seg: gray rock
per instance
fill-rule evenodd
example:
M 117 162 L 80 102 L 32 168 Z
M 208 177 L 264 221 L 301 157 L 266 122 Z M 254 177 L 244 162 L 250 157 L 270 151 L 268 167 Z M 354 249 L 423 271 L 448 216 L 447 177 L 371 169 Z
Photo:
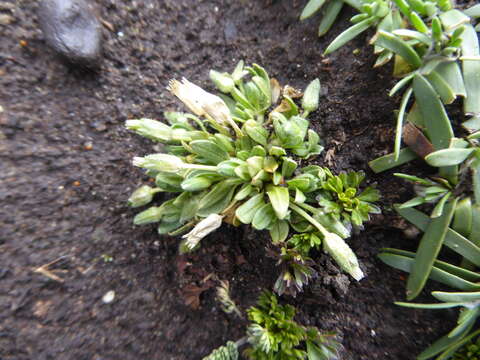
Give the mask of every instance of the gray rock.
M 102 40 L 101 37 L 101 25 L 96 15 L 95 8 L 85 0 L 42 0 L 38 11 L 39 22 L 47 44 L 52 47 L 55 51 L 71 62 L 85 66 L 94 67 L 99 64 L 101 57 Z

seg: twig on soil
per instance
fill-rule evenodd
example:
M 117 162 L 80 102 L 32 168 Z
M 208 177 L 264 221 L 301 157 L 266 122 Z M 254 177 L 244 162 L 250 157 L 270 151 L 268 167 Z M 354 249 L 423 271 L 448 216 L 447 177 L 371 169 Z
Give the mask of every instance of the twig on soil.
M 69 255 L 64 255 L 49 263 L 43 265 L 34 270 L 33 271 L 33 272 L 42 274 L 43 275 L 55 281 L 62 283 L 65 281 L 47 268 L 65 258 L 69 257 Z M 59 271 L 61 270 L 56 270 Z

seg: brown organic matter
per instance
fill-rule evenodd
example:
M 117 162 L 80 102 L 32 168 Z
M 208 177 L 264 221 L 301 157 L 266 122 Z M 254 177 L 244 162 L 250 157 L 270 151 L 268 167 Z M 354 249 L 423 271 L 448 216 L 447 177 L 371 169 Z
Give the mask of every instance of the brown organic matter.
M 242 337 L 245 323 L 233 316 L 224 314 L 215 300 L 215 289 L 208 284 L 214 279 L 229 280 L 233 298 L 242 311 L 254 303 L 262 288 L 272 289 L 278 273 L 274 260 L 264 256 L 268 235 L 243 227 L 236 228 L 226 225 L 202 241 L 202 248 L 188 257 L 179 257 L 177 250 L 179 239 L 158 236 L 153 226 L 135 228 L 131 221 L 138 211 L 127 208 L 126 201 L 132 190 L 149 181 L 139 169 L 132 167 L 131 158 L 153 152 L 152 143 L 124 129 L 125 120 L 142 117 L 161 119 L 164 110 L 185 110 L 165 89 L 169 79 L 185 77 L 212 91 L 208 76 L 209 68 L 230 72 L 239 59 L 262 64 L 280 83 L 303 89 L 314 77 L 320 77 L 323 91 L 319 110 L 311 115 L 312 125 L 321 135 L 327 150 L 312 163 L 324 164 L 325 153 L 335 154 L 331 160 L 334 172 L 350 169 L 366 171 L 370 180 L 378 183 L 384 206 L 410 198 L 406 184 L 388 173 L 375 175 L 366 167 L 369 160 L 392 151 L 396 102 L 386 95 L 392 85 L 391 68 L 372 69 L 374 59 L 365 34 L 325 59 L 320 55 L 328 43 L 346 27 L 353 12 L 346 9 L 332 31 L 320 40 L 317 36 L 318 16 L 301 23 L 297 20 L 306 0 L 229 0 L 97 1 L 102 17 L 116 32 L 103 28 L 104 60 L 98 72 L 92 73 L 65 66 L 45 44 L 36 18 L 37 2 L 28 0 L 1 0 L 14 6 L 15 22 L 1 28 L 4 34 L 0 39 L 0 181 L 0 356 L 1 360 L 98 360 L 102 359 L 197 360 L 222 343 Z M 455 313 L 402 309 L 392 303 L 404 299 L 404 275 L 383 264 L 375 257 L 381 247 L 414 249 L 416 245 L 391 226 L 400 220 L 387 206 L 381 216 L 376 216 L 364 232 L 349 239 L 368 277 L 360 282 L 348 282 L 329 258 L 321 253 L 313 254 L 319 270 L 319 279 L 298 297 L 281 299 L 298 307 L 298 322 L 338 332 L 344 347 L 342 360 L 408 360 L 453 326 Z M 60 282 L 34 270 L 63 257 L 47 269 L 64 281 Z M 115 290 L 115 300 L 105 305 L 101 296 Z M 417 164 L 408 164 L 395 170 L 412 174 Z

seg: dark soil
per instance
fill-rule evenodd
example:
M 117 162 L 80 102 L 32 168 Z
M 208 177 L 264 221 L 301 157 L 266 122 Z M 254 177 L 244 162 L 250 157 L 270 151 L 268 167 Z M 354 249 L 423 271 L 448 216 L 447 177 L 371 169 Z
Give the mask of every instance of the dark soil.
M 245 323 L 223 313 L 215 299 L 215 278 L 229 280 L 234 299 L 242 310 L 253 304 L 262 288 L 271 289 L 278 273 L 273 260 L 265 257 L 266 236 L 243 228 L 224 227 L 203 241 L 203 249 L 186 258 L 177 255 L 178 238 L 159 238 L 153 227 L 134 228 L 131 221 L 136 212 L 126 207 L 126 200 L 132 190 L 149 180 L 130 164 L 133 156 L 152 152 L 152 143 L 124 130 L 125 119 L 143 117 L 162 119 L 163 111 L 183 108 L 165 89 L 169 79 L 183 76 L 209 89 L 208 69 L 231 70 L 239 59 L 262 64 L 278 81 L 302 88 L 311 80 L 319 76 L 325 93 L 319 111 L 311 116 L 313 126 L 321 132 L 327 149 L 335 154 L 330 165 L 337 171 L 353 168 L 365 170 L 383 193 L 384 214 L 375 218 L 360 235 L 349 240 L 368 276 L 358 284 L 340 273 L 327 256 L 318 253 L 319 280 L 300 296 L 282 299 L 298 306 L 298 321 L 338 332 L 344 344 L 342 359 L 411 359 L 453 324 L 455 313 L 402 309 L 391 303 L 404 298 L 404 276 L 376 260 L 379 249 L 388 246 L 411 248 L 416 245 L 398 230 L 403 225 L 387 206 L 409 197 L 408 186 L 387 173 L 376 177 L 368 170 L 367 161 L 392 150 L 394 101 L 386 95 L 392 84 L 389 68 L 372 69 L 374 58 L 364 36 L 325 59 L 320 55 L 325 46 L 348 25 L 348 10 L 324 40 L 316 37 L 318 17 L 300 24 L 297 18 L 306 1 L 150 0 L 123 1 L 97 0 L 103 19 L 113 26 L 104 30 L 104 63 L 96 74 L 67 66 L 46 47 L 36 19 L 37 1 L 3 0 L 0 12 L 14 16 L 13 24 L 0 26 L 0 104 L 4 109 L 0 119 L 0 360 L 90 359 L 199 359 L 227 340 L 241 338 Z M 48 268 L 58 277 L 57 281 L 33 270 L 53 262 Z M 105 305 L 101 299 L 110 290 L 116 291 L 114 302 Z

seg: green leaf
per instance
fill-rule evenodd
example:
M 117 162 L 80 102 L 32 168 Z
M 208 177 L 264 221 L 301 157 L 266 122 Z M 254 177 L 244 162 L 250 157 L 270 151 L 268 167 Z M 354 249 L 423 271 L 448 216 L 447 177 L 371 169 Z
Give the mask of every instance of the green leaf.
M 247 120 L 244 125 L 243 128 L 251 139 L 264 146 L 267 146 L 268 131 L 261 125 L 254 120 Z
M 420 57 L 411 45 L 407 42 L 396 36 L 390 33 L 380 30 L 378 31 L 375 41 L 375 44 L 391 51 L 397 54 L 402 57 L 405 61 L 416 68 L 418 68 L 422 65 L 422 61 Z
M 446 335 L 441 338 L 435 342 L 429 347 L 425 350 L 419 355 L 418 354 L 417 360 L 427 360 L 437 355 L 446 349 L 450 348 L 453 345 L 457 344 L 461 339 L 467 335 L 471 328 L 471 327 L 464 330 L 464 332 L 454 337 L 449 337 Z
M 244 224 L 250 224 L 254 217 L 257 210 L 264 204 L 263 197 L 263 192 L 252 197 L 246 202 L 239 207 L 237 209 L 235 213 L 236 217 Z
M 463 105 L 465 113 L 470 114 L 480 113 L 480 89 L 480 61 L 463 60 L 462 63 L 463 75 L 467 96 L 464 100 Z M 466 25 L 466 29 L 461 36 L 462 42 L 461 47 L 463 57 L 471 57 L 480 56 L 480 49 L 477 34 L 472 25 Z
M 454 93 L 458 96 L 466 97 L 467 93 L 465 87 L 464 79 L 461 71 L 458 62 L 450 61 L 452 62 L 442 62 L 436 67 L 436 71 L 445 81 L 452 89 Z
M 289 231 L 289 225 L 287 221 L 283 220 L 277 220 L 269 230 L 272 241 L 275 244 L 282 242 L 283 242 L 287 239 Z
M 348 42 L 366 30 L 370 27 L 372 23 L 372 19 L 368 18 L 352 26 L 343 32 L 334 39 L 327 48 L 324 53 L 324 55 L 330 54 L 347 43 Z
M 212 183 L 212 182 L 208 177 L 202 176 L 197 176 L 195 177 L 189 178 L 183 181 L 181 184 L 182 189 L 186 191 L 193 192 L 203 190 L 209 187 Z
M 235 189 L 239 184 L 239 180 L 232 180 L 228 179 L 220 182 L 213 186 L 209 192 L 200 200 L 198 214 L 199 216 L 203 216 L 200 214 L 206 214 L 207 216 L 211 213 L 220 213 L 229 203 Z
M 310 17 L 316 13 L 322 7 L 325 2 L 325 0 L 310 0 L 305 7 L 302 12 L 300 18 L 300 20 L 304 20 Z
M 435 260 L 440 250 L 446 235 L 449 225 L 451 221 L 456 204 L 456 200 L 454 200 L 446 205 L 444 213 L 439 217 L 431 220 L 420 242 L 412 268 L 410 275 L 407 282 L 407 299 L 411 300 L 417 296 L 421 292 L 432 269 Z
M 480 273 L 476 273 L 476 272 L 465 269 L 459 266 L 456 266 L 446 262 L 438 260 L 435 260 L 434 265 L 435 268 L 442 270 L 447 273 L 455 276 L 459 278 L 472 283 L 480 281 Z M 413 252 L 403 250 L 387 248 L 382 250 L 382 252 L 388 252 L 388 253 L 402 256 L 414 259 L 416 254 Z
M 447 192 L 441 199 L 436 205 L 433 210 L 430 217 L 433 219 L 433 218 L 437 218 L 441 216 L 443 213 L 444 208 L 446 201 L 450 198 L 451 194 L 451 192 Z
M 310 112 L 315 111 L 318 107 L 319 103 L 319 99 L 321 88 L 320 82 L 318 78 L 314 80 L 307 86 L 307 87 L 302 98 L 302 108 L 307 111 Z
M 437 300 L 445 302 L 453 302 L 466 303 L 480 301 L 480 291 L 474 292 L 449 292 L 433 291 L 432 294 Z
M 458 202 L 455 210 L 453 223 L 452 228 L 463 236 L 469 238 L 472 228 L 472 206 L 470 198 L 466 198 L 459 201 Z
M 285 157 L 281 160 L 283 160 L 282 165 L 282 176 L 286 178 L 288 178 L 292 176 L 297 167 L 297 163 L 292 159 L 287 157 Z
M 446 149 L 438 150 L 430 154 L 425 157 L 425 161 L 430 165 L 436 167 L 440 167 L 456 165 L 460 164 L 465 161 L 468 157 L 474 150 L 473 148 L 466 149 L 456 148 L 450 148 Z
M 395 154 L 393 153 L 383 156 L 371 161 L 368 163 L 370 167 L 375 173 L 379 173 L 401 165 L 413 160 L 417 158 L 417 155 L 413 151 L 408 148 L 403 148 L 399 152 L 398 160 L 395 160 Z
M 400 107 L 397 118 L 396 131 L 395 135 L 394 154 L 394 161 L 399 161 L 402 133 L 403 125 L 406 107 L 413 91 L 414 90 L 410 87 L 403 95 Z
M 444 245 L 466 258 L 480 267 L 480 248 L 452 229 L 448 229 L 444 242 Z M 398 206 L 395 206 L 395 210 L 403 217 L 421 230 L 425 231 L 430 221 L 429 217 L 423 213 L 415 209 L 410 208 L 408 209 L 403 209 Z
M 480 290 L 480 286 L 472 282 L 463 279 L 444 270 L 434 266 L 431 270 L 429 277 L 430 279 L 460 290 L 471 291 L 476 291 Z M 412 258 L 400 255 L 388 253 L 380 253 L 378 256 L 382 261 L 388 265 L 400 270 L 407 272 L 411 272 L 411 268 L 414 262 Z
M 449 11 L 443 12 L 440 13 L 439 17 L 444 27 L 444 30 L 449 32 L 453 30 L 463 24 L 469 23 L 470 22 L 470 18 L 460 11 L 456 9 L 454 9 Z
M 270 185 L 267 189 L 267 194 L 270 200 L 274 210 L 277 216 L 280 220 L 284 219 L 288 215 L 289 201 L 289 193 L 288 188 L 279 186 L 274 186 Z
M 225 160 L 229 160 L 229 156 L 227 152 L 215 143 L 211 141 L 207 140 L 196 140 L 189 143 L 190 146 L 193 152 L 198 155 L 215 165 Z
M 465 304 L 461 303 L 439 303 L 429 304 L 417 303 L 399 302 L 395 302 L 396 305 L 406 307 L 420 309 L 445 309 L 457 307 L 461 307 Z
M 329 0 L 326 8 L 319 25 L 318 32 L 318 36 L 321 37 L 327 33 L 337 18 L 343 6 L 344 2 L 341 0 Z
M 453 132 L 449 118 L 436 92 L 426 79 L 421 75 L 417 74 L 413 81 L 413 87 L 417 103 L 423 116 L 429 137 L 436 150 L 444 149 L 448 147 L 453 136 Z
M 264 204 L 257 210 L 254 216 L 252 221 L 252 225 L 255 229 L 259 230 L 263 230 L 268 228 L 276 219 L 275 213 L 271 204 Z
M 436 71 L 432 71 L 430 74 L 426 75 L 426 77 L 430 83 L 434 88 L 440 97 L 444 104 L 450 104 L 456 99 L 456 95 L 453 89 L 447 81 Z

